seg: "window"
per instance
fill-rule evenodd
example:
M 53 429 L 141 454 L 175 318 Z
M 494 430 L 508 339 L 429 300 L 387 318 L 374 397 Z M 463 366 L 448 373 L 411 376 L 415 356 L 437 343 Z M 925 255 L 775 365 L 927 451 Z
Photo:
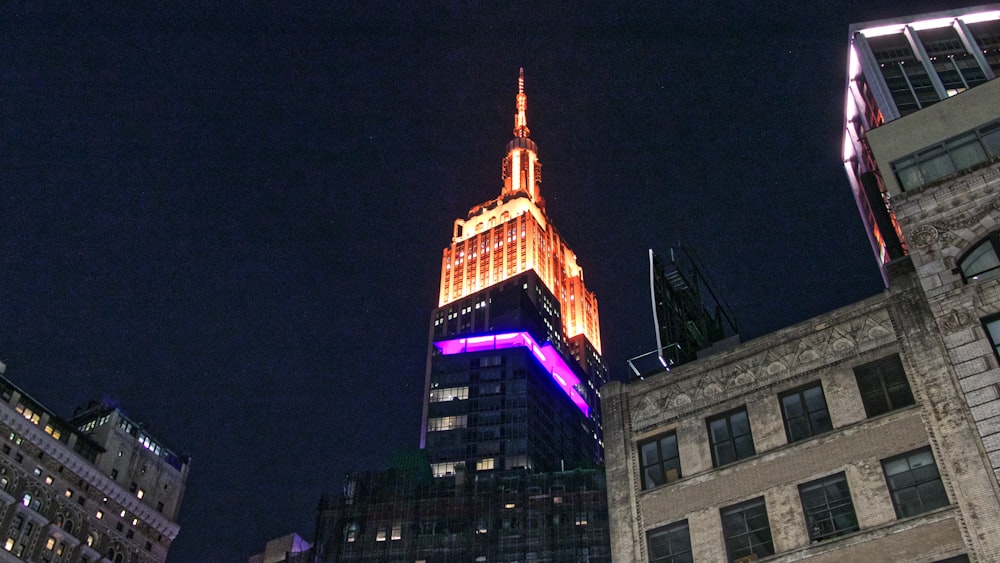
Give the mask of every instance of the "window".
M 647 547 L 650 563 L 691 563 L 693 559 L 691 549 L 688 521 L 684 521 L 647 531 Z
M 676 434 L 672 432 L 639 444 L 640 460 L 642 475 L 642 489 L 648 489 L 677 480 L 681 477 L 681 471 Z
M 451 416 L 428 419 L 428 431 L 440 431 L 464 428 L 467 426 L 467 415 L 460 415 L 458 416 Z
M 903 191 L 923 186 L 950 175 L 976 166 L 1000 155 L 1000 122 L 993 122 L 977 129 L 919 151 L 892 163 L 892 167 Z
M 462 462 L 451 461 L 451 462 L 435 463 L 431 464 L 432 474 L 433 477 L 442 477 L 456 474 L 456 465 Z
M 750 501 L 722 509 L 721 513 L 722 525 L 728 557 L 730 562 L 753 556 L 761 557 L 774 554 L 774 548 L 770 530 L 764 498 L 760 497 Z
M 817 382 L 807 387 L 785 393 L 779 396 L 781 403 L 787 437 L 789 442 L 793 442 L 814 436 L 832 430 L 832 424 L 821 384 Z
M 718 467 L 756 454 L 747 414 L 745 407 L 707 420 L 714 467 Z
M 1000 359 L 1000 316 L 995 316 L 983 321 L 983 324 L 995 354 Z
M 890 357 L 857 367 L 854 370 L 862 400 L 868 417 L 876 416 L 900 408 L 914 404 L 914 400 L 898 354 Z
M 858 530 L 858 524 L 846 478 L 844 472 L 798 486 L 803 506 L 809 537 L 812 543 Z
M 930 449 L 924 448 L 882 461 L 882 465 L 897 517 L 902 518 L 919 514 L 949 504 L 940 476 Z
M 442 388 L 431 389 L 429 396 L 429 402 L 440 402 L 456 400 L 464 400 L 469 398 L 469 389 L 467 385 L 462 387 Z
M 476 465 L 476 471 L 483 471 L 490 470 L 494 469 L 495 462 L 495 458 L 484 458 L 486 459 L 477 460 Z
M 352 543 L 357 541 L 359 535 L 360 529 L 359 523 L 352 522 L 345 525 L 344 532 L 344 539 L 345 543 Z
M 958 262 L 958 267 L 964 281 L 975 280 L 987 280 L 1000 277 L 1000 259 L 998 259 L 998 248 L 1000 248 L 1000 231 L 995 231 L 989 235 L 966 253 Z

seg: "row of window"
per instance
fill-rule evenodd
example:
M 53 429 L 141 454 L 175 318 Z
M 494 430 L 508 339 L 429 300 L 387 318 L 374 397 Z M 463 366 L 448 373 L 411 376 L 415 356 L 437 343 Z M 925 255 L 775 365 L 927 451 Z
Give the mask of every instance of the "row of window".
M 1000 156 L 1000 122 L 993 122 L 954 138 L 924 149 L 892 163 L 895 173 L 904 192 L 930 183 L 941 178 L 972 167 Z
M 898 518 L 909 517 L 948 505 L 948 500 L 930 448 L 924 448 L 883 460 L 882 465 L 890 496 Z M 809 539 L 813 543 L 833 538 L 859 530 L 859 526 L 846 476 L 842 472 L 799 485 L 798 489 Z M 720 509 L 720 519 L 729 562 L 753 560 L 775 554 L 764 496 Z M 688 521 L 685 520 L 647 531 L 647 546 L 650 563 L 689 563 L 693 560 Z
M 898 354 L 854 368 L 855 376 L 867 416 L 872 417 L 915 403 Z M 782 393 L 779 397 L 787 440 L 791 443 L 827 432 L 833 429 L 821 382 L 816 382 Z M 710 417 L 706 420 L 713 465 L 719 467 L 756 454 L 750 423 L 745 406 L 728 412 Z M 680 479 L 682 475 L 680 458 L 676 432 L 669 432 L 638 444 L 643 489 L 647 489 Z M 996 328 L 1000 335 L 1000 320 Z

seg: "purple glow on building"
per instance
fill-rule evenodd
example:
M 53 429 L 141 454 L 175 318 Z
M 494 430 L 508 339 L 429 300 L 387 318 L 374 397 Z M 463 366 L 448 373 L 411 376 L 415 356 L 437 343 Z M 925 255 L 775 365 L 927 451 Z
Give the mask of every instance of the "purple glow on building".
M 526 347 L 531 351 L 535 358 L 546 370 L 563 391 L 585 415 L 589 416 L 589 406 L 585 400 L 574 387 L 581 382 L 550 343 L 539 345 L 526 331 L 500 334 L 470 337 L 437 342 L 433 343 L 443 355 L 448 355 L 520 347 Z

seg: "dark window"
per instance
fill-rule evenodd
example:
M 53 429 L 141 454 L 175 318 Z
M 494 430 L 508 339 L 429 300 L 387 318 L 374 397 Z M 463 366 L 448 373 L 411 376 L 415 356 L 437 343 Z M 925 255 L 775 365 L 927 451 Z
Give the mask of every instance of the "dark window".
M 857 381 L 867 415 L 871 417 L 886 413 L 913 404 L 914 400 L 900 360 L 898 354 L 854 368 Z
M 654 529 L 647 532 L 647 543 L 650 563 L 689 563 L 693 561 L 691 550 L 688 521 L 680 522 Z
M 754 556 L 761 557 L 774 554 L 774 548 L 770 531 L 764 498 L 761 497 L 744 503 L 721 509 L 721 516 L 728 558 L 730 562 L 746 557 Z
M 648 489 L 677 480 L 681 477 L 681 472 L 676 434 L 672 432 L 639 444 L 643 489 Z
M 985 163 L 1000 155 L 1000 122 L 992 122 L 968 132 L 916 152 L 891 163 L 903 191 L 919 187 Z M 953 59 L 947 63 L 953 65 L 959 62 Z
M 746 409 L 742 408 L 707 420 L 714 467 L 718 467 L 756 454 L 754 446 Z
M 995 231 L 982 240 L 963 255 L 958 261 L 959 270 L 964 281 L 975 280 L 987 280 L 1000 277 L 1000 258 L 998 258 L 1000 246 L 1000 231 Z
M 858 524 L 846 478 L 844 472 L 798 486 L 806 519 L 808 533 L 811 541 L 818 541 L 834 537 L 858 530 Z
M 949 504 L 940 476 L 930 449 L 924 448 L 885 460 L 882 463 L 891 497 L 898 517 L 901 518 L 915 515 Z
M 790 443 L 832 430 L 832 425 L 821 383 L 816 384 L 780 395 L 780 399 L 787 437 Z
M 996 356 L 1000 360 L 1000 316 L 996 316 L 985 320 L 984 319 L 983 324 Z

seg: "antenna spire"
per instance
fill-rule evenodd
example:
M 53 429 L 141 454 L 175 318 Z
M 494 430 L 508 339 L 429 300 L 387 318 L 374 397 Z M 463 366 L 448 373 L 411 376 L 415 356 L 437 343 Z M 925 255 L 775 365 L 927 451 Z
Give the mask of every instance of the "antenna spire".
M 524 72 L 522 66 L 519 71 L 518 88 L 518 93 L 516 99 L 516 105 L 517 113 L 515 116 L 514 137 L 520 137 L 527 138 L 530 132 L 527 126 L 526 114 L 527 102 L 527 97 L 524 91 Z

